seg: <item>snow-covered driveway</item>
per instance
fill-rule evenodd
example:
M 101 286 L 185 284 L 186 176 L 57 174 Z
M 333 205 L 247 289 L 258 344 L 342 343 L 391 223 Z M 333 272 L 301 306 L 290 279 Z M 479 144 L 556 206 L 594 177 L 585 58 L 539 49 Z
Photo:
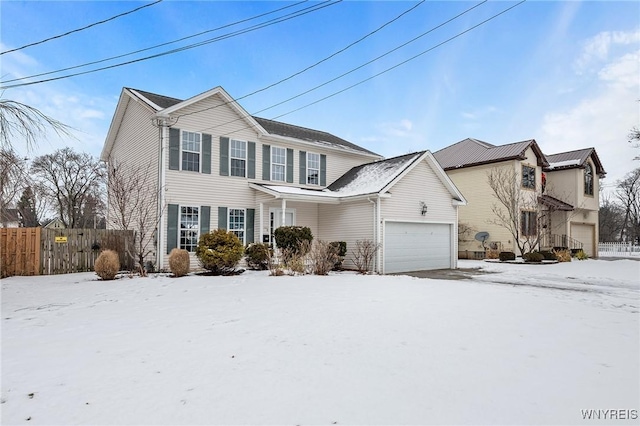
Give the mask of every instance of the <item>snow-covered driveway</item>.
M 636 419 L 616 420 L 614 424 L 638 424 L 640 361 L 640 261 L 588 261 L 545 266 L 503 265 L 463 260 L 460 267 L 480 267 L 493 272 L 461 281 L 421 279 L 402 276 L 359 276 L 348 272 L 325 277 L 269 277 L 263 272 L 249 272 L 233 277 L 151 277 L 99 282 L 92 273 L 41 277 L 15 277 L 2 280 L 2 424 L 174 424 L 600 424 L 582 416 L 614 409 Z

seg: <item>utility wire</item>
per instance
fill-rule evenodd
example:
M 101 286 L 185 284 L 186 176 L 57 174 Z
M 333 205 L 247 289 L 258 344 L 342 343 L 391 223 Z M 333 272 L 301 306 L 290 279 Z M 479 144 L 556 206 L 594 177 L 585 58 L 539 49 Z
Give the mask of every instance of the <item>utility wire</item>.
M 0 90 L 26 86 L 64 79 L 76 76 L 83 75 L 131 64 L 168 55 L 191 49 L 243 34 L 257 30 L 308 14 L 337 4 L 344 0 L 326 0 L 316 5 L 312 6 L 269 21 L 241 30 L 216 37 L 200 42 L 141 58 L 91 70 L 30 82 L 21 83 L 0 87 Z
M 347 87 L 319 99 L 315 101 L 271 118 L 271 120 L 275 120 L 324 101 L 354 88 L 410 62 L 429 52 L 430 52 L 479 27 L 519 6 L 528 0 L 523 0 L 510 7 L 459 33 L 401 62 L 371 76 Z M 243 130 L 252 128 L 252 126 L 247 126 L 228 133 L 233 134 Z M 250 115 L 250 116 L 267 110 L 273 107 L 268 107 Z M 246 117 L 243 117 L 238 119 L 232 120 L 223 124 L 228 124 Z M 207 128 L 207 130 L 212 128 Z
M 178 39 L 149 47 L 111 57 L 73 66 L 23 77 L 2 81 L 2 84 L 39 77 L 80 68 L 105 62 L 121 58 L 172 44 L 209 33 L 250 21 L 256 19 L 293 7 L 297 6 L 310 0 L 302 0 L 302 1 L 267 12 L 247 18 L 242 20 L 227 24 Z
M 145 8 L 150 7 L 159 3 L 164 0 L 156 0 L 155 2 L 145 5 L 139 7 L 124 13 L 119 14 L 107 19 L 93 23 L 84 27 L 69 31 L 65 33 L 47 38 L 43 40 L 24 45 L 24 46 L 1 52 L 0 51 L 0 55 L 13 52 L 44 43 L 49 41 L 67 36 L 74 33 L 79 32 L 98 25 L 111 21 L 123 16 L 134 13 Z
M 297 76 L 302 74 L 323 63 L 363 41 L 367 38 L 375 34 L 407 14 L 411 12 L 419 6 L 423 4 L 426 0 L 421 0 L 420 2 L 400 14 L 391 20 L 384 23 L 384 24 L 341 49 L 313 64 L 293 74 L 267 86 L 242 96 L 234 99 L 230 102 L 226 102 L 222 104 L 184 114 L 178 115 L 177 118 L 202 112 L 213 109 L 247 98 L 256 94 L 267 90 L 282 83 L 292 79 Z
M 428 30 L 408 41 L 399 45 L 396 47 L 342 74 L 303 92 L 256 112 L 256 114 L 263 112 L 293 100 L 318 89 L 342 78 L 377 61 L 390 54 L 416 41 L 430 33 L 448 24 L 487 2 L 489 0 L 484 0 L 479 3 L 467 9 L 453 17 Z M 230 102 L 226 102 L 222 104 L 189 113 L 177 116 L 177 118 L 226 105 Z M 216 128 L 222 125 L 218 125 L 202 129 L 204 130 L 208 130 Z M 250 95 L 245 95 L 245 96 L 235 99 L 231 102 L 239 100 Z M 256 93 L 263 90 L 260 90 L 252 93 Z

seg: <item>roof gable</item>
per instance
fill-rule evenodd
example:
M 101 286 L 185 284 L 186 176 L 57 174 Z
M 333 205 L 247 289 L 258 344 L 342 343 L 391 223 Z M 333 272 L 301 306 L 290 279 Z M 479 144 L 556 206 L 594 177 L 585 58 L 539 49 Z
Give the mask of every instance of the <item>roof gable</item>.
M 289 138 L 329 148 L 335 148 L 380 157 L 380 155 L 366 149 L 327 132 L 303 127 L 258 117 L 252 116 L 233 99 L 223 88 L 218 87 L 202 93 L 186 100 L 182 100 L 135 89 L 127 89 L 139 97 L 155 110 L 160 117 L 166 117 L 173 114 L 179 115 L 178 111 L 201 100 L 211 96 L 218 95 L 222 96 L 226 104 L 230 106 L 254 128 L 261 134 Z
M 551 172 L 560 170 L 585 167 L 588 159 L 591 158 L 596 168 L 596 173 L 603 178 L 606 173 L 594 148 L 586 148 L 583 149 L 558 153 L 546 156 L 549 164 L 544 170 Z
M 459 142 L 442 149 L 433 154 L 444 170 L 449 170 L 494 163 L 511 160 L 521 160 L 525 158 L 525 153 L 528 148 L 532 148 L 537 158 L 538 165 L 545 167 L 547 164 L 546 158 L 540 149 L 536 141 L 532 139 L 505 145 L 496 146 L 476 139 L 468 138 Z

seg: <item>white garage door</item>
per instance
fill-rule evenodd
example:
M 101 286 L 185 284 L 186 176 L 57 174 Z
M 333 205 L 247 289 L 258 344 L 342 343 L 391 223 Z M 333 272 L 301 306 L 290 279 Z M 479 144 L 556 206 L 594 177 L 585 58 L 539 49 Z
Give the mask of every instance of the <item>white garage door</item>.
M 583 243 L 583 249 L 586 254 L 593 258 L 594 254 L 595 232 L 595 225 L 571 224 L 571 237 L 579 242 Z
M 385 227 L 384 258 L 384 273 L 404 272 L 435 269 L 447 269 L 451 267 L 451 226 L 447 224 L 432 224 L 397 222 L 386 222 Z

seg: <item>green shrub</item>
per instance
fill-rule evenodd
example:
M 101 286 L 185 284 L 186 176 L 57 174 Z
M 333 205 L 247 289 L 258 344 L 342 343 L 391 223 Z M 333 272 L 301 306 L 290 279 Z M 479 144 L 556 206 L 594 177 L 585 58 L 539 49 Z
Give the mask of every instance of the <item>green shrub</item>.
M 575 255 L 576 259 L 581 260 L 587 260 L 589 257 L 586 252 L 585 252 L 582 250 L 578 251 L 577 251 Z
M 551 251 L 540 251 L 539 253 L 543 256 L 543 260 L 549 260 L 553 261 L 557 260 L 557 258 L 555 254 Z
M 335 241 L 330 243 L 330 246 L 334 249 L 336 256 L 336 260 L 332 270 L 338 270 L 342 269 L 342 265 L 347 252 L 347 243 L 344 241 Z
M 559 262 L 571 262 L 571 254 L 570 250 L 565 249 L 561 250 L 556 250 L 554 249 L 553 253 L 555 254 L 556 258 Z
M 227 275 L 233 273 L 243 254 L 243 247 L 241 242 L 235 234 L 222 229 L 218 229 L 202 235 L 201 236 L 196 251 L 196 255 L 204 268 L 216 275 Z
M 188 274 L 190 270 L 190 256 L 188 251 L 183 249 L 173 248 L 169 255 L 169 266 L 171 271 L 175 277 L 180 277 L 184 276 Z
M 302 242 L 306 241 L 310 244 L 313 240 L 313 236 L 309 227 L 293 226 L 285 226 L 277 228 L 274 232 L 274 236 L 277 247 L 283 251 L 302 255 L 307 254 L 300 251 L 303 246 Z
M 521 257 L 527 262 L 533 262 L 537 263 L 541 262 L 544 258 L 544 257 L 541 253 L 537 252 L 528 252 L 530 253 L 526 253 Z
M 111 250 L 103 250 L 96 260 L 95 263 L 94 269 L 97 275 L 103 280 L 113 280 L 118 272 L 120 268 L 119 256 L 115 251 Z
M 503 251 L 504 252 L 500 252 L 499 256 L 499 260 L 502 261 L 511 261 L 516 259 L 516 255 L 514 254 L 516 253 Z
M 264 270 L 268 269 L 269 265 L 270 253 L 272 250 L 269 244 L 263 243 L 251 243 L 246 247 L 245 251 L 246 261 L 249 268 L 259 270 Z

